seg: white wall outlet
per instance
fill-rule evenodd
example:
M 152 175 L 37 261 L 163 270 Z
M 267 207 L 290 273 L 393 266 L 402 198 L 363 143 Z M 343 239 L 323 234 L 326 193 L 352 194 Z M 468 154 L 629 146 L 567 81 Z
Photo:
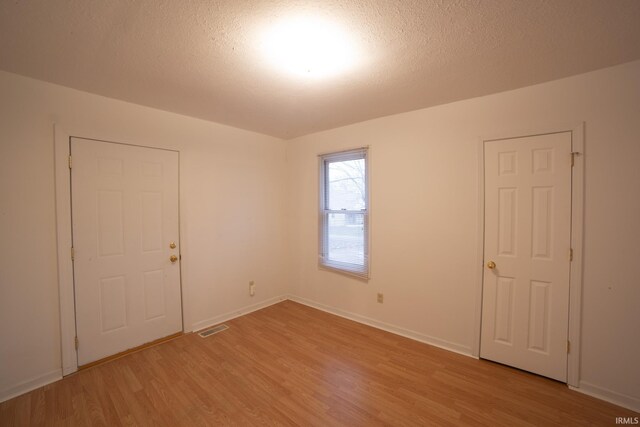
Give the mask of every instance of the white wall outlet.
M 379 303 L 383 303 L 384 301 L 384 297 L 383 293 L 377 293 L 377 302 Z
M 254 296 L 255 294 L 255 285 L 254 281 L 250 281 L 249 284 L 249 290 L 250 296 Z

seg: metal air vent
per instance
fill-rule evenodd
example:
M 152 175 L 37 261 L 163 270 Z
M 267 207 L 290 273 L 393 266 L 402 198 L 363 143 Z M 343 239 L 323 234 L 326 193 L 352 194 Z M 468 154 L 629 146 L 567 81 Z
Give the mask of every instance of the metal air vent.
M 228 325 L 222 324 L 202 331 L 197 334 L 201 337 L 204 338 L 225 330 L 228 329 Z

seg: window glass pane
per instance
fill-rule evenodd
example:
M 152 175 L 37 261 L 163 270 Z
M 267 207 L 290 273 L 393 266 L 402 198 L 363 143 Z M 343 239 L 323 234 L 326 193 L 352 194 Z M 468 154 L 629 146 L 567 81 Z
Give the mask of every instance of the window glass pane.
M 364 255 L 364 214 L 356 213 L 334 213 L 328 214 L 327 229 L 327 258 L 332 261 L 354 264 L 364 266 L 365 262 Z
M 327 204 L 326 208 L 332 210 L 360 210 L 366 208 L 365 169 L 365 163 L 364 159 L 358 159 L 354 160 L 328 162 L 326 170 L 326 182 L 327 186 L 326 190 Z

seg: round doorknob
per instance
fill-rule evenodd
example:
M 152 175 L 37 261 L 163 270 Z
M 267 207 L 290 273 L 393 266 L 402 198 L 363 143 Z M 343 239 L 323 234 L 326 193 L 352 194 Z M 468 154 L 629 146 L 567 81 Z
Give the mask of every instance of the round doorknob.
M 170 260 L 173 264 L 174 263 L 178 260 L 178 257 L 175 255 L 171 255 Z
M 490 261 L 487 263 L 487 267 L 490 269 L 495 269 L 496 267 L 496 265 L 494 261 Z

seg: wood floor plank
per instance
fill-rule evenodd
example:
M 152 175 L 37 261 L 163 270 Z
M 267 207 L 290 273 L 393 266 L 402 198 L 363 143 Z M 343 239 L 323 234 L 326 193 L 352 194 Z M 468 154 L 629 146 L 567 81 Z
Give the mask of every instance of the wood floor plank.
M 636 417 L 636 413 L 570 390 L 563 384 L 505 366 L 463 356 L 414 341 L 289 301 L 284 302 L 227 322 L 229 329 L 206 338 L 190 334 L 79 372 L 62 380 L 0 404 L 0 426 L 44 425 L 145 426 L 303 425 L 316 426 L 376 426 L 471 425 L 478 426 L 615 425 L 615 417 Z

